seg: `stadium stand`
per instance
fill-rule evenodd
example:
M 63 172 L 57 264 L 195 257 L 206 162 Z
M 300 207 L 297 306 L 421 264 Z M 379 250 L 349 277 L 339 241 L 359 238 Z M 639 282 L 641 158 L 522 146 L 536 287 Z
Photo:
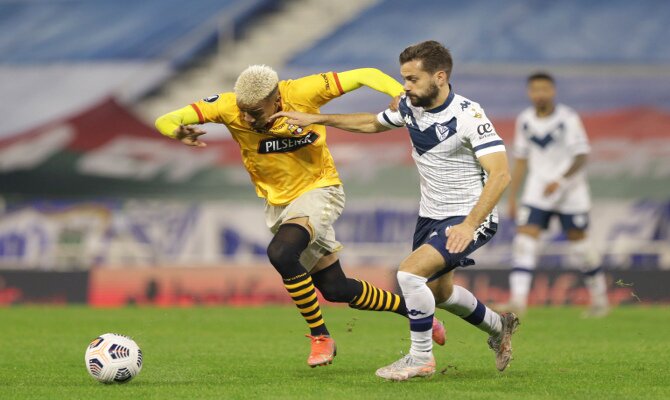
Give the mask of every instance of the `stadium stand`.
M 331 69 L 342 70 L 364 66 L 375 66 L 399 78 L 397 56 L 406 45 L 428 39 L 440 40 L 451 49 L 455 59 L 453 82 L 460 93 L 477 99 L 484 104 L 491 115 L 512 116 L 527 104 L 523 90 L 525 75 L 538 68 L 548 68 L 559 77 L 560 99 L 583 111 L 599 111 L 636 106 L 650 106 L 670 109 L 670 67 L 670 27 L 662 21 L 670 20 L 670 3 L 647 0 L 636 2 L 598 0 L 586 2 L 575 0 L 556 2 L 531 1 L 508 3 L 488 0 L 471 2 L 429 0 L 409 9 L 403 0 L 384 0 L 349 22 L 337 31 L 296 55 L 287 64 L 283 72 L 291 76 Z M 382 96 L 357 93 L 351 103 L 361 110 L 370 110 L 369 104 L 385 104 Z M 342 104 L 334 104 L 328 111 L 343 112 Z M 438 12 L 445 23 L 435 23 Z
M 126 99 L 136 99 L 160 84 L 204 50 L 212 47 L 222 35 L 233 35 L 264 11 L 276 6 L 277 0 L 199 0 L 186 3 L 178 0 L 114 1 L 59 0 L 55 1 L 0 1 L 0 80 L 3 91 L 0 107 L 1 114 L 11 116 L 0 128 L 0 136 L 19 132 L 58 117 L 74 113 L 110 94 L 119 93 Z M 17 98 L 34 106 L 17 110 L 15 106 Z M 35 113 L 34 108 L 39 108 L 41 112 Z
M 385 67 L 395 67 L 396 56 L 407 44 L 435 38 L 448 44 L 456 58 L 462 63 L 548 63 L 667 64 L 670 60 L 670 27 L 664 22 L 670 20 L 670 3 L 651 0 L 631 2 L 623 0 L 610 0 L 548 2 L 539 0 L 509 3 L 489 0 L 472 2 L 452 0 L 428 0 L 410 8 L 405 0 L 384 0 L 349 22 L 346 26 L 293 58 L 288 66 L 318 66 L 327 65 L 341 67 L 369 64 Z
M 145 60 L 166 59 L 173 63 L 179 63 L 190 58 L 205 45 L 213 43 L 220 25 L 227 23 L 240 25 L 277 1 L 271 0 L 199 0 L 186 3 L 178 0 L 149 0 L 140 2 L 129 0 L 112 1 L 61 0 L 48 2 L 29 1 L 0 3 L 0 62 L 15 64 L 39 64 L 60 62 Z

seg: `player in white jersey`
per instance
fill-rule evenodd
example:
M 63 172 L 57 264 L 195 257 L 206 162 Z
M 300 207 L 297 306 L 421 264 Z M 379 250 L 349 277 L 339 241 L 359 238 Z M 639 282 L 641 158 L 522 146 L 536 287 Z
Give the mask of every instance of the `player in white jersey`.
M 282 112 L 275 115 L 288 117 L 287 123 L 303 126 L 318 124 L 333 126 L 354 132 L 373 133 L 406 126 L 413 146 L 412 154 L 419 170 L 421 191 L 420 210 L 414 237 L 413 251 L 400 265 L 397 278 L 405 299 L 410 319 L 411 348 L 408 354 L 392 364 L 377 370 L 377 375 L 390 380 L 404 380 L 417 376 L 431 376 L 435 370 L 435 361 L 432 352 L 431 327 L 436 305 L 460 317 L 490 335 L 488 342 L 496 354 L 496 366 L 502 372 L 511 360 L 511 338 L 519 319 L 512 313 L 498 314 L 481 303 L 470 291 L 453 283 L 454 268 L 474 264 L 467 256 L 489 241 L 496 232 L 498 219 L 495 206 L 510 180 L 504 144 L 479 105 L 453 92 L 449 83 L 452 61 L 449 51 L 437 41 L 427 41 L 406 48 L 399 57 L 406 95 L 399 102 L 398 110 L 388 109 L 380 114 L 321 115 L 290 112 Z
M 605 316 L 608 311 L 605 276 L 586 238 L 586 232 L 589 221 L 590 197 L 585 166 L 590 149 L 587 136 L 580 118 L 574 110 L 562 104 L 555 104 L 555 83 L 553 77 L 546 73 L 535 73 L 528 78 L 528 95 L 533 105 L 519 115 L 516 122 L 514 149 L 515 161 L 509 195 L 509 214 L 516 218 L 518 228 L 513 244 L 513 269 L 510 275 L 511 298 L 507 308 L 522 313 L 526 310 L 533 272 L 536 267 L 539 251 L 539 239 L 542 231 L 547 229 L 552 216 L 558 216 L 569 243 L 569 262 L 584 273 L 586 285 L 591 296 L 591 306 L 585 316 Z M 528 174 L 522 197 L 522 207 L 517 209 L 516 197 L 527 170 Z

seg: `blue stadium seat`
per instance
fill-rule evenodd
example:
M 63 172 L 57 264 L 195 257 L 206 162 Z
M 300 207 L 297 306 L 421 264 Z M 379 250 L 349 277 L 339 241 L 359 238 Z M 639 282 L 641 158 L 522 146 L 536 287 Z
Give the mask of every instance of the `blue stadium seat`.
M 449 47 L 459 63 L 583 63 L 666 64 L 670 62 L 670 1 L 642 0 L 632 2 L 627 0 L 567 0 L 557 1 L 531 0 L 510 2 L 493 0 L 466 1 L 448 0 L 424 0 L 420 2 L 408 2 L 404 0 L 384 0 L 312 47 L 294 57 L 289 67 L 346 66 L 374 65 L 384 67 L 395 67 L 398 53 L 407 45 L 429 39 L 436 39 Z
M 146 60 L 185 56 L 177 52 L 173 52 L 170 46 L 219 16 L 232 23 L 242 23 L 263 7 L 273 4 L 276 0 L 121 0 L 110 1 L 98 0 L 63 0 L 59 1 L 16 1 L 0 2 L 0 63 L 15 63 L 34 64 L 56 62 Z M 195 50 L 206 41 L 212 42 L 216 35 L 216 25 L 212 23 L 210 29 L 200 39 L 188 44 Z

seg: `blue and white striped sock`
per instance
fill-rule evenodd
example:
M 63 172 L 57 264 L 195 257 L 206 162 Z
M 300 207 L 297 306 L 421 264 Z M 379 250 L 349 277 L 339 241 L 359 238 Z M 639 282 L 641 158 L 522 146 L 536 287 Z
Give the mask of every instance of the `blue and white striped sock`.
M 416 358 L 424 359 L 432 355 L 432 323 L 435 310 L 435 299 L 431 291 L 426 284 L 427 278 L 412 274 L 407 272 L 399 271 L 397 274 L 398 282 L 404 296 L 409 318 L 411 342 L 410 354 Z
M 481 302 L 468 290 L 458 285 L 454 285 L 452 295 L 444 302 L 436 306 L 462 318 L 466 321 L 491 335 L 496 335 L 502 332 L 502 325 L 500 315 L 488 308 Z

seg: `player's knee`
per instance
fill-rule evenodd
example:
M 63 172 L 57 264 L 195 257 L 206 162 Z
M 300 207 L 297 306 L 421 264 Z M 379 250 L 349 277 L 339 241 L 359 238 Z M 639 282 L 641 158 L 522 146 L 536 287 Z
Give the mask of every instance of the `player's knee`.
M 586 231 L 578 229 L 570 229 L 566 232 L 566 236 L 569 241 L 578 241 L 586 239 Z
M 283 266 L 292 266 L 299 262 L 300 256 L 309 243 L 309 234 L 304 227 L 292 224 L 282 225 L 279 230 L 270 243 L 267 248 L 267 255 L 272 265 L 281 272 L 280 268 Z
M 300 261 L 299 260 L 301 250 L 296 249 L 289 244 L 273 239 L 267 247 L 267 255 L 270 262 L 278 271 L 283 266 L 289 265 Z
M 412 262 L 408 262 L 408 260 L 404 260 L 406 261 L 401 262 L 398 269 L 399 272 L 404 272 L 412 274 L 419 274 L 420 269 L 417 264 L 418 263 Z
M 598 253 L 590 244 L 587 240 L 575 240 L 569 242 L 569 249 L 567 257 L 567 261 L 570 267 L 578 269 L 585 273 L 589 273 L 597 268 L 600 262 L 600 258 Z
M 400 263 L 399 268 L 398 266 L 398 271 L 407 272 L 411 273 L 411 270 L 410 265 L 409 265 L 405 263 Z

